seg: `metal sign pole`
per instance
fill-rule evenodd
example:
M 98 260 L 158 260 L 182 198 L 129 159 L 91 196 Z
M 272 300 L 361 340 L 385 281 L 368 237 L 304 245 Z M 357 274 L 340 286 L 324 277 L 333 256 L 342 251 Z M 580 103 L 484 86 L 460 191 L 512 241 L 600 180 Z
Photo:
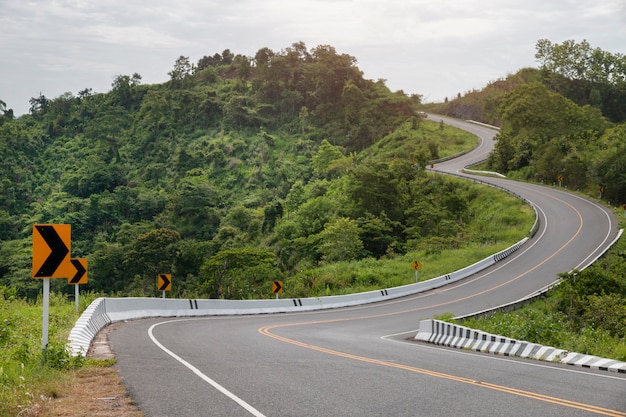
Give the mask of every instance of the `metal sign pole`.
M 48 343 L 48 336 L 49 314 L 49 304 L 50 282 L 50 278 L 43 278 L 43 310 L 42 333 L 42 350 L 46 350 Z
M 77 313 L 79 310 L 79 284 L 75 284 L 75 309 Z

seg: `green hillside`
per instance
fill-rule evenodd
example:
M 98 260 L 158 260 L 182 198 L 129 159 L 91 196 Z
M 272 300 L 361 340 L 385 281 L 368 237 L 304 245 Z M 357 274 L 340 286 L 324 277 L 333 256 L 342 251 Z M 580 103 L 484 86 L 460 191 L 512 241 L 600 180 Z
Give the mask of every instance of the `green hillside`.
M 90 282 L 84 289 L 118 295 L 156 295 L 155 278 L 158 273 L 173 273 L 175 283 L 172 296 L 236 298 L 266 297 L 271 280 L 288 280 L 287 296 L 305 296 L 361 290 L 412 279 L 396 266 L 387 268 L 384 263 L 407 264 L 412 257 L 472 246 L 496 249 L 523 237 L 524 209 L 519 209 L 520 218 L 509 222 L 514 234 L 486 229 L 485 224 L 495 224 L 496 208 L 487 223 L 475 213 L 487 211 L 482 202 L 490 191 L 424 172 L 427 161 L 473 147 L 476 138 L 419 116 L 420 97 L 390 91 L 383 82 L 364 79 L 355 59 L 325 44 L 308 50 L 301 42 L 277 52 L 262 47 L 252 58 L 226 50 L 192 63 L 183 55 L 176 60 L 167 83 L 143 86 L 140 74 L 117 76 L 108 93 L 95 93 L 89 89 L 55 98 L 32 97 L 30 114 L 16 119 L 3 103 L 0 124 L 0 229 L 0 286 L 17 289 L 19 297 L 36 298 L 41 284 L 30 277 L 33 223 L 68 223 L 72 225 L 72 257 L 88 257 Z M 608 119 L 602 112 L 609 107 L 613 118 L 624 103 L 608 100 L 623 91 L 624 83 L 617 63 L 610 73 L 586 81 L 565 82 L 571 62 L 560 51 L 565 47 L 621 63 L 622 55 L 600 54 L 585 43 L 554 45 L 540 40 L 543 68 L 525 70 L 441 106 L 440 111 L 463 108 L 477 112 L 475 119 L 501 124 L 502 128 L 486 167 L 514 177 L 551 184 L 563 177 L 563 186 L 600 196 L 616 205 L 625 202 L 624 125 Z M 594 105 L 574 102 L 553 88 L 580 84 L 600 93 Z M 69 292 L 66 284 L 54 281 L 53 291 Z
M 195 65 L 182 56 L 177 59 L 165 84 L 143 85 L 139 74 L 116 76 L 109 93 L 95 93 L 89 89 L 51 99 L 43 96 L 32 98 L 30 114 L 14 119 L 6 107 L 0 127 L 0 195 L 0 286 L 17 289 L 17 296 L 34 299 L 40 291 L 40 282 L 31 278 L 32 226 L 39 223 L 69 223 L 72 227 L 72 256 L 89 258 L 89 283 L 83 289 L 110 294 L 156 296 L 156 275 L 170 272 L 174 278 L 173 297 L 265 298 L 272 280 L 285 279 L 287 296 L 308 296 L 379 287 L 385 280 L 402 283 L 412 279 L 411 269 L 385 268 L 377 261 L 397 259 L 406 266 L 419 251 L 432 253 L 474 245 L 494 251 L 523 237 L 530 214 L 509 196 L 501 204 L 518 207 L 507 221 L 518 232 L 496 231 L 485 227 L 498 212 L 479 207 L 492 191 L 446 178 L 429 176 L 423 169 L 427 161 L 475 146 L 476 137 L 418 116 L 419 97 L 390 91 L 383 82 L 364 79 L 355 58 L 323 45 L 308 50 L 301 42 L 276 53 L 263 47 L 251 58 L 227 51 L 200 59 Z M 327 273 L 330 264 L 370 261 L 366 269 L 354 264 L 340 272 Z M 64 280 L 53 280 L 53 291 L 70 292 Z

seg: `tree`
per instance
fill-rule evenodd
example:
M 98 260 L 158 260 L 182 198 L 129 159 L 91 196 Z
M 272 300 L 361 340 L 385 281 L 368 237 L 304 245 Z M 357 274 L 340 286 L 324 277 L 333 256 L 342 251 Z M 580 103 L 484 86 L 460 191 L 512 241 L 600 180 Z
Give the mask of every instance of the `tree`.
M 567 40 L 560 44 L 554 44 L 546 39 L 542 39 L 537 42 L 535 56 L 546 76 L 546 82 L 551 88 L 567 97 L 580 105 L 590 104 L 602 110 L 606 117 L 615 122 L 626 120 L 626 64 L 626 55 L 609 53 L 598 48 L 592 48 L 586 40 L 578 43 L 572 40 Z
M 199 176 L 189 176 L 180 181 L 171 196 L 170 208 L 172 211 L 172 221 L 184 238 L 194 238 L 200 240 L 210 240 L 216 233 L 220 222 L 219 217 L 219 213 L 216 207 L 220 204 L 220 196 L 214 187 Z
M 124 75 L 120 75 L 116 76 L 112 84 L 111 94 L 115 103 L 120 105 L 127 109 L 129 109 L 137 104 L 140 98 L 138 91 L 138 86 L 140 85 L 142 77 L 138 73 L 134 73 L 132 76 Z
M 274 267 L 275 255 L 267 250 L 246 247 L 242 248 L 223 250 L 212 256 L 204 263 L 201 269 L 201 278 L 204 282 L 204 289 L 211 298 L 241 299 L 253 296 L 255 292 L 253 288 L 257 288 L 264 282 L 275 280 L 281 276 L 280 272 Z
M 283 212 L 283 205 L 278 201 L 273 201 L 266 205 L 263 210 L 264 212 L 264 217 L 262 227 L 262 232 L 270 232 L 273 230 L 278 219 L 282 218 Z
M 130 271 L 134 272 L 136 277 L 134 285 L 145 294 L 153 294 L 156 290 L 155 281 L 158 273 L 171 273 L 176 262 L 176 256 L 177 244 L 181 239 L 180 234 L 175 230 L 165 228 L 161 228 L 139 235 L 134 241 L 125 255 L 123 263 Z
M 270 48 L 265 47 L 260 49 L 256 52 L 254 59 L 255 66 L 260 70 L 267 70 L 273 57 L 276 55 Z
M 217 235 L 215 239 L 220 243 L 226 247 L 249 245 L 251 242 L 255 242 L 258 238 L 261 232 L 263 223 L 262 210 L 251 209 L 241 206 L 237 206 L 230 209 L 222 221 Z
M 48 109 L 49 105 L 49 100 L 41 92 L 38 97 L 34 97 L 29 100 L 30 106 L 30 113 L 33 114 L 46 113 Z
M 584 40 L 579 44 L 572 40 L 567 40 L 560 44 L 554 44 L 546 39 L 540 39 L 536 45 L 536 52 L 535 57 L 540 63 L 542 68 L 554 73 L 557 73 L 571 79 L 586 79 L 592 50 L 588 42 Z
M 617 144 L 616 146 L 603 154 L 592 166 L 592 178 L 597 185 L 604 184 L 605 186 L 604 198 L 613 203 L 620 204 L 626 204 L 626 124 L 622 124 L 607 131 L 605 135 L 606 142 Z
M 576 186 L 583 186 L 585 181 L 584 174 L 573 173 L 589 163 L 587 155 L 591 149 L 595 149 L 598 139 L 603 133 L 607 125 L 599 110 L 589 106 L 579 106 L 565 97 L 548 89 L 544 84 L 533 82 L 519 86 L 502 100 L 500 110 L 503 126 L 497 137 L 496 151 L 490 156 L 489 162 L 492 168 L 504 173 L 510 170 L 525 170 L 526 175 L 536 180 L 546 180 L 553 181 L 556 175 L 562 174 L 566 163 L 572 179 L 576 178 Z
M 190 62 L 189 58 L 181 55 L 177 59 L 172 70 L 168 72 L 170 79 L 171 85 L 178 87 L 183 86 L 184 80 L 193 74 L 195 67 Z
M 299 207 L 295 216 L 300 230 L 299 236 L 307 236 L 319 233 L 323 230 L 326 223 L 332 219 L 337 212 L 336 202 L 328 197 L 324 196 L 317 196 L 319 197 L 310 198 Z
M 238 83 L 240 88 L 245 89 L 246 86 L 245 81 L 250 77 L 252 73 L 252 69 L 250 59 L 242 55 L 238 55 L 234 58 L 233 65 L 236 69 Z
M 197 64 L 197 71 L 201 71 L 209 67 L 216 67 L 222 64 L 222 57 L 220 54 L 216 53 L 212 56 L 205 56 L 200 59 Z
M 229 50 L 231 49 L 226 49 L 222 52 L 221 56 L 222 60 L 222 64 L 226 65 L 230 65 L 233 61 L 235 57 L 235 55 Z
M 414 168 L 379 160 L 374 160 L 354 166 L 349 172 L 349 184 L 346 191 L 355 204 L 355 210 L 354 217 L 363 217 L 368 213 L 378 216 L 384 213 L 393 221 L 403 221 L 405 207 L 402 201 L 403 196 L 398 187 L 406 180 L 401 178 L 405 171 L 416 171 Z
M 122 185 L 124 181 L 122 170 L 118 165 L 108 163 L 98 155 L 93 154 L 85 156 L 71 165 L 68 162 L 68 167 L 72 166 L 72 170 L 69 169 L 61 175 L 61 181 L 63 190 L 74 195 L 82 197 L 88 197 L 92 194 L 100 193 L 106 190 L 113 191 L 118 185 Z
M 259 113 L 262 106 L 257 103 L 254 97 L 246 95 L 233 95 L 225 104 L 223 110 L 224 115 L 223 119 L 225 124 L 230 127 L 236 128 L 249 127 L 260 127 L 266 119 Z
M 541 39 L 537 42 L 535 57 L 539 62 L 542 69 L 575 80 L 582 80 L 602 84 L 606 83 L 614 85 L 626 82 L 626 56 L 619 54 L 615 54 L 592 47 L 586 39 L 577 44 L 574 40 L 567 40 L 557 45 L 546 39 Z
M 1 110 L 2 114 L 0 117 L 0 126 L 7 121 L 9 121 L 13 119 L 14 118 L 14 114 L 12 109 L 7 109 L 6 103 L 4 101 L 0 100 L 0 112 Z
M 321 177 L 327 177 L 335 171 L 339 161 L 345 158 L 345 157 L 338 148 L 329 143 L 327 139 L 323 139 L 317 152 L 311 159 L 314 172 Z
M 319 233 L 320 241 L 318 249 L 321 254 L 324 261 L 330 262 L 347 261 L 357 259 L 362 255 L 363 247 L 363 243 L 359 236 L 360 232 L 356 221 L 345 217 L 340 217 L 331 221 L 326 224 L 323 231 Z
M 111 294 L 119 291 L 123 291 L 127 286 L 128 269 L 124 267 L 124 262 L 126 255 L 127 248 L 116 242 L 109 243 L 101 241 L 95 244 L 94 249 L 90 257 L 89 279 L 88 288 L 94 291 L 102 291 Z

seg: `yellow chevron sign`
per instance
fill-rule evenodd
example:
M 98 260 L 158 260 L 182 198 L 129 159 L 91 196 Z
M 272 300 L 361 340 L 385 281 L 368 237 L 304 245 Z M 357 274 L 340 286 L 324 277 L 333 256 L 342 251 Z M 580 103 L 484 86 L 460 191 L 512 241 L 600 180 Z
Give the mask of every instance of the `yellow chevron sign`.
M 170 291 L 172 286 L 171 274 L 159 274 L 157 280 L 157 287 L 159 291 Z
M 71 235 L 71 225 L 67 224 L 35 224 L 33 228 L 32 272 L 32 278 L 69 278 L 74 276 L 76 270 L 70 259 Z
M 273 281 L 272 284 L 272 292 L 278 294 L 282 294 L 283 290 L 283 282 L 281 281 Z

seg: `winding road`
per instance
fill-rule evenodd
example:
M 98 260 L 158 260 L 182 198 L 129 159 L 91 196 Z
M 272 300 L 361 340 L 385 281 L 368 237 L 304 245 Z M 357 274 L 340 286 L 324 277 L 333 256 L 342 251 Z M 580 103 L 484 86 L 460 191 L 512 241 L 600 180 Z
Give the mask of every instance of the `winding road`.
M 482 272 L 455 284 L 417 295 L 364 306 L 303 313 L 169 319 L 157 318 L 128 321 L 108 336 L 118 361 L 116 365 L 134 399 L 147 416 L 301 416 L 514 416 L 626 416 L 626 375 L 440 347 L 412 341 L 421 320 L 446 312 L 463 315 L 511 302 L 532 294 L 554 282 L 558 273 L 586 267 L 616 237 L 617 229 L 613 214 L 598 204 L 558 189 L 497 178 L 481 177 L 483 181 L 508 189 L 534 203 L 541 225 L 534 237 L 507 259 Z M 470 131 L 482 138 L 480 146 L 467 155 L 435 166 L 434 171 L 459 174 L 464 165 L 484 158 L 493 146 L 494 129 L 432 115 L 430 119 L 445 122 Z

